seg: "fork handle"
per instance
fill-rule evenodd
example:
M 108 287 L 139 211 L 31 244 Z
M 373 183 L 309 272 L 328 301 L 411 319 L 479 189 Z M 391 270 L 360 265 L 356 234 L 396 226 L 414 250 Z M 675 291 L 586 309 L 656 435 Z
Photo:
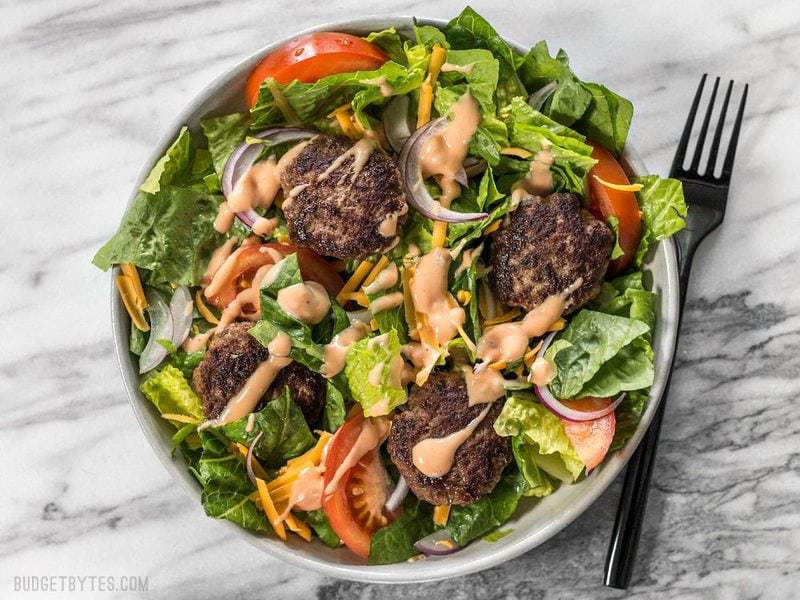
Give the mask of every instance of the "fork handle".
M 628 464 L 605 564 L 604 585 L 618 589 L 628 589 L 631 577 L 646 509 L 647 500 L 656 452 L 673 370 L 673 360 L 664 390 L 653 419 L 640 444 Z M 678 251 L 680 308 L 678 318 L 678 332 L 680 328 L 694 251 L 702 238 L 693 232 L 688 222 L 687 228 L 675 235 Z

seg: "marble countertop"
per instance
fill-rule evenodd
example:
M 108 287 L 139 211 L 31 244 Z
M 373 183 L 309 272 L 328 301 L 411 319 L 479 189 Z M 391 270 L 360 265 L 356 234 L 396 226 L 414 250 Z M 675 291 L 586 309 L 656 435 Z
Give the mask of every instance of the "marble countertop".
M 90 597 L 221 598 L 617 598 L 625 594 L 601 587 L 602 566 L 620 488 L 619 480 L 586 514 L 546 544 L 498 568 L 456 580 L 399 587 L 374 586 L 325 578 L 266 557 L 207 517 L 165 472 L 140 431 L 127 401 L 113 355 L 108 304 L 109 277 L 89 265 L 92 254 L 114 230 L 140 167 L 176 114 L 210 79 L 270 40 L 311 24 L 362 15 L 366 4 L 357 0 L 310 2 L 231 0 L 109 2 L 32 0 L 0 3 L 0 149 L 3 169 L 0 272 L 0 467 L 0 597 L 37 597 L 36 593 L 14 592 L 15 577 L 24 575 L 147 576 L 147 593 L 97 592 Z M 726 222 L 701 248 L 696 260 L 642 544 L 630 596 L 642 598 L 793 598 L 800 587 L 800 379 L 800 249 L 796 143 L 800 136 L 800 11 L 795 1 L 674 3 L 588 2 L 472 3 L 504 34 L 528 44 L 545 37 L 553 48 L 566 47 L 577 71 L 629 96 L 637 107 L 631 139 L 653 171 L 666 172 L 700 73 L 709 72 L 752 84 Z M 454 0 L 431 2 L 369 2 L 370 12 L 450 17 L 463 6 Z M 47 597 L 84 597 L 78 592 Z

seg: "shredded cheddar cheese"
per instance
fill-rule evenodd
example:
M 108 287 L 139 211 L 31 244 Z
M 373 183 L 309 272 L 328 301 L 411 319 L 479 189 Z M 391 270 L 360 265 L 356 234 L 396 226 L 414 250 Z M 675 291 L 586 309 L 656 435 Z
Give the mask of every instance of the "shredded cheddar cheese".
M 460 324 L 457 328 L 458 333 L 465 343 L 470 352 L 474 354 L 477 348 L 474 343 Z
M 300 125 L 300 120 L 281 91 L 276 81 L 271 77 L 266 79 L 264 83 L 272 95 L 274 102 L 284 117 L 287 124 L 294 126 Z
M 360 133 L 354 122 L 354 121 L 351 111 L 351 105 L 348 103 L 336 109 L 329 115 L 335 118 L 341 129 L 344 134 L 351 139 L 356 140 L 363 136 L 363 127 Z
M 145 318 L 144 313 L 144 307 L 140 305 L 136 290 L 136 286 L 132 279 L 126 275 L 120 275 L 115 278 L 115 282 L 126 310 L 128 313 L 135 327 L 141 331 L 145 332 L 151 329 Z
M 281 540 L 286 541 L 287 537 L 284 524 L 280 519 L 276 509 L 270 496 L 265 481 L 259 477 L 256 477 L 256 485 L 262 510 L 267 517 L 275 532 Z
M 345 302 L 353 301 L 363 307 L 369 307 L 369 301 L 367 295 L 362 291 L 358 292 L 352 292 L 345 294 L 340 293 L 337 299 L 342 304 L 347 303 Z M 343 296 L 341 300 L 339 300 L 339 296 Z
M 553 332 L 562 330 L 566 327 L 566 322 L 563 318 L 559 318 L 556 322 L 552 324 L 548 330 L 549 332 Z
M 592 177 L 599 183 L 605 187 L 611 189 L 619 191 L 633 192 L 637 192 L 642 189 L 643 185 L 638 183 L 632 184 L 620 184 L 609 182 L 603 179 L 597 175 L 593 173 Z
M 468 290 L 459 290 L 456 295 L 458 302 L 463 305 L 467 305 L 471 301 L 472 295 Z
M 294 515 L 289 513 L 285 520 L 286 525 L 290 530 L 298 535 L 307 542 L 311 542 L 311 532 L 308 526 Z
M 187 424 L 196 424 L 200 422 L 198 419 L 185 415 L 169 413 L 162 413 L 161 417 L 167 420 Z
M 501 222 L 500 220 L 495 220 L 490 226 L 485 229 L 484 234 L 485 235 L 491 234 L 499 229 Z
M 195 304 L 200 315 L 208 322 L 212 324 L 217 325 L 220 323 L 219 319 L 214 315 L 204 302 L 201 291 L 197 290 L 195 297 Z
M 371 270 L 363 282 L 362 287 L 365 287 L 369 285 L 374 282 L 377 277 L 383 269 L 387 266 L 389 261 L 386 256 L 382 256 Z
M 421 127 L 430 121 L 432 107 L 434 87 L 442 66 L 446 59 L 447 52 L 443 47 L 437 44 L 433 47 L 428 67 L 428 74 L 421 87 L 418 109 L 417 128 Z
M 361 283 L 374 266 L 372 262 L 367 260 L 365 260 L 360 263 L 346 283 L 344 285 L 339 293 L 336 297 L 336 299 L 340 304 L 344 304 L 345 300 L 345 295 L 352 293 L 360 287 Z
M 484 322 L 484 326 L 490 326 L 499 324 L 511 321 L 515 319 L 520 313 L 519 309 L 514 309 L 509 311 L 490 319 L 488 319 Z
M 376 319 L 372 319 L 370 322 L 370 327 L 371 331 L 377 331 L 379 327 L 378 323 Z
M 488 365 L 488 368 L 499 371 L 501 371 L 507 367 L 507 362 L 505 361 L 498 361 Z
M 438 505 L 434 508 L 433 515 L 433 522 L 437 525 L 441 526 L 445 526 L 449 517 L 450 509 L 450 505 Z
M 432 248 L 440 248 L 445 246 L 446 241 L 447 227 L 447 223 L 443 221 L 435 221 L 433 225 L 432 242 Z

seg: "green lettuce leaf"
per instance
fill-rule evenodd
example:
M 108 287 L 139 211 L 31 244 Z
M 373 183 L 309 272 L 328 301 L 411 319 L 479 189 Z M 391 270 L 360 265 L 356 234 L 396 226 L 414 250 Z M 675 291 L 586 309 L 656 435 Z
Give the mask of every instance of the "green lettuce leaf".
M 549 385 L 551 391 L 557 398 L 568 399 L 591 395 L 586 388 L 595 390 L 613 381 L 621 388 L 608 394 L 594 394 L 602 396 L 612 396 L 623 390 L 630 390 L 651 385 L 653 373 L 651 356 L 628 367 L 620 363 L 631 359 L 637 353 L 629 350 L 600 374 L 601 369 L 625 347 L 639 337 L 649 333 L 650 329 L 646 322 L 584 309 L 572 318 L 567 327 L 547 350 L 544 356 L 556 366 L 556 375 Z
M 437 81 L 439 87 L 438 91 L 461 81 L 466 81 L 468 91 L 477 102 L 483 115 L 495 116 L 496 108 L 494 98 L 499 76 L 499 62 L 489 50 L 473 49 L 469 50 L 448 50 L 447 55 L 447 63 L 469 68 L 469 72 L 465 73 L 458 71 L 441 72 Z
M 301 411 L 293 401 L 288 386 L 281 394 L 268 403 L 263 409 L 255 413 L 253 429 L 247 431 L 248 416 L 233 422 L 209 429 L 220 433 L 230 440 L 241 443 L 249 447 L 261 432 L 261 437 L 254 447 L 253 452 L 263 465 L 269 467 L 281 467 L 289 459 L 299 456 L 315 444 L 315 438 L 309 429 Z
M 576 481 L 585 467 L 569 439 L 559 418 L 528 394 L 521 392 L 516 392 L 508 399 L 494 424 L 495 431 L 501 436 L 521 436 L 521 442 L 532 447 L 531 453 L 523 456 L 524 459 L 533 461 L 540 470 L 557 479 L 568 482 Z
M 371 538 L 368 563 L 372 565 L 387 564 L 402 562 L 418 554 L 413 544 L 433 532 L 435 528 L 433 521 L 433 511 L 431 506 L 410 495 L 404 504 L 402 515 L 387 526 L 376 531 Z
M 323 510 L 319 509 L 317 510 L 305 512 L 301 511 L 293 511 L 298 517 L 312 528 L 322 543 L 331 548 L 337 548 L 341 543 L 340 539 L 331 526 Z
M 345 402 L 342 392 L 330 381 L 326 381 L 326 396 L 322 419 L 322 425 L 323 429 L 329 432 L 335 432 L 345 422 L 346 410 Z
M 223 243 L 225 237 L 214 229 L 213 225 L 221 197 L 192 189 L 162 186 L 158 192 L 152 195 L 142 192 L 137 194 L 114 236 L 95 255 L 93 263 L 102 270 L 108 270 L 113 264 L 130 263 L 150 272 L 143 273 L 144 281 L 156 286 L 171 283 L 178 285 L 199 285 L 213 250 Z
M 140 389 L 147 399 L 155 405 L 160 414 L 177 414 L 187 416 L 199 421 L 204 418 L 201 401 L 192 389 L 181 371 L 174 366 L 168 365 L 141 383 Z
M 516 464 L 527 485 L 522 495 L 536 497 L 544 497 L 555 491 L 557 485 L 556 481 L 537 465 L 537 460 L 542 460 L 536 444 L 525 442 L 524 434 L 518 434 L 512 438 L 512 449 Z
M 167 185 L 187 178 L 187 174 L 191 172 L 193 150 L 189 129 L 185 126 L 180 129 L 178 137 L 154 166 L 145 180 L 140 187 L 140 191 L 152 194 L 158 193 L 162 185 Z
M 234 113 L 217 117 L 208 117 L 201 120 L 201 127 L 206 138 L 216 174 L 221 178 L 225 164 L 235 147 L 244 141 L 247 135 L 249 123 L 249 113 Z
M 472 504 L 464 506 L 452 506 L 447 522 L 446 529 L 455 542 L 462 546 L 478 538 L 502 525 L 512 516 L 516 509 L 520 498 L 528 487 L 525 479 L 513 465 L 506 469 L 496 487 L 489 494 L 482 497 Z
M 619 243 L 619 218 L 613 215 L 610 215 L 607 220 L 607 224 L 614 234 L 614 242 L 610 258 L 614 260 L 624 255 L 624 252 Z
M 417 25 L 416 20 L 415 21 L 413 27 L 416 43 L 424 45 L 431 49 L 436 44 L 438 44 L 447 49 L 449 46 L 444 33 L 438 28 L 434 26 L 424 25 Z
M 642 215 L 642 238 L 636 256 L 636 264 L 641 265 L 648 250 L 656 241 L 663 240 L 684 228 L 687 210 L 681 182 L 675 179 L 663 178 L 656 175 L 648 175 L 643 177 L 633 179 L 633 183 L 639 183 L 644 186 L 637 194 L 637 198 Z
M 395 28 L 389 28 L 378 32 L 372 32 L 363 39 L 375 45 L 384 50 L 391 60 L 402 65 L 407 65 L 407 59 L 403 47 L 403 41 Z
M 352 396 L 361 406 L 366 416 L 378 416 L 385 415 L 398 406 L 406 402 L 406 392 L 401 383 L 392 381 L 391 373 L 396 362 L 403 360 L 400 354 L 401 345 L 396 331 L 391 332 L 372 338 L 365 338 L 353 344 L 348 351 L 346 357 L 345 373 Z M 377 386 L 371 382 L 377 378 Z

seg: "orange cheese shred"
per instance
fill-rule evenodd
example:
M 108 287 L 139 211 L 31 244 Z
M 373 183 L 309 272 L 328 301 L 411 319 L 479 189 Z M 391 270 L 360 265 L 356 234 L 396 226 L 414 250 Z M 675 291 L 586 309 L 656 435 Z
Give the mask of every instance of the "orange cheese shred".
M 437 525 L 441 526 L 445 526 L 449 517 L 450 509 L 450 505 L 438 505 L 434 508 L 433 515 L 433 522 Z
M 344 304 L 345 300 L 345 295 L 353 292 L 360 287 L 361 283 L 375 265 L 369 260 L 363 260 L 358 266 L 348 280 L 344 285 L 336 298 L 340 304 Z
M 605 187 L 611 189 L 619 191 L 636 192 L 640 191 L 643 187 L 642 184 L 637 183 L 631 184 L 620 184 L 609 182 L 603 179 L 597 175 L 593 173 L 593 178 L 599 183 Z
M 259 496 L 261 507 L 268 519 L 278 537 L 286 542 L 287 537 L 284 525 L 275 507 L 271 498 L 265 481 L 258 476 L 256 479 L 256 485 Z

